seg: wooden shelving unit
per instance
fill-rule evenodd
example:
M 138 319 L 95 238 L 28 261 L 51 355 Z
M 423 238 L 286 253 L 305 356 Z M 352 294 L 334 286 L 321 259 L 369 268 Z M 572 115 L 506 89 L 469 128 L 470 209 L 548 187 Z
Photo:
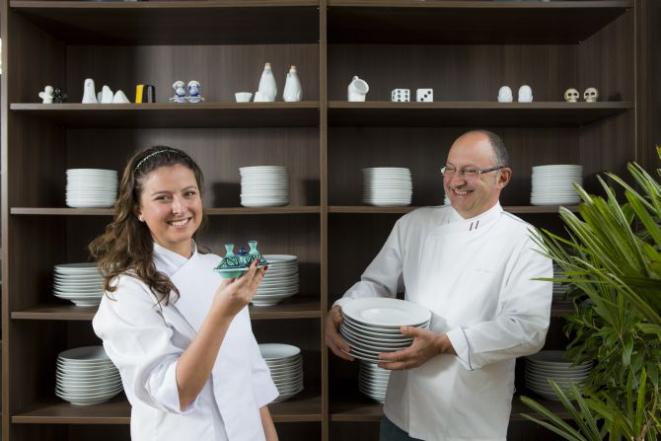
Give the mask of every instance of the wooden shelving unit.
M 66 168 L 105 168 L 122 170 L 130 154 L 149 145 L 164 144 L 186 149 L 202 166 L 206 180 L 205 206 L 211 221 L 201 240 L 217 252 L 226 242 L 258 238 L 263 253 L 299 255 L 301 294 L 276 306 L 250 309 L 257 340 L 296 344 L 304 349 L 305 392 L 272 408 L 273 419 L 295 439 L 312 439 L 309 433 L 320 433 L 321 440 L 376 440 L 382 407 L 356 392 L 357 367 L 328 353 L 323 344 L 325 312 L 355 281 L 380 248 L 397 218 L 419 207 L 443 203 L 441 168 L 453 139 L 470 127 L 485 127 L 500 133 L 509 149 L 514 178 L 500 200 L 506 210 L 539 227 L 560 231 L 557 206 L 529 206 L 532 166 L 556 163 L 583 165 L 585 188 L 598 191 L 596 175 L 605 171 L 622 172 L 628 161 L 648 158 L 640 133 L 652 133 L 643 107 L 646 85 L 642 81 L 641 6 L 655 0 L 558 1 L 549 2 L 374 0 L 238 0 L 116 2 L 2 0 L 0 13 L 3 45 L 2 122 L 2 439 L 6 441 L 121 440 L 129 440 L 130 407 L 123 395 L 98 406 L 74 407 L 54 397 L 54 361 L 60 351 L 73 347 L 99 343 L 90 326 L 96 308 L 78 308 L 56 300 L 50 294 L 53 264 L 87 260 L 86 243 L 100 233 L 114 211 L 110 208 L 73 209 L 64 206 Z M 288 166 L 291 178 L 291 204 L 285 207 L 241 208 L 239 167 L 268 164 Z M 412 170 L 414 193 L 412 207 L 376 207 L 362 205 L 362 167 L 404 166 Z M 233 103 L 235 91 L 255 91 L 264 62 L 271 62 L 281 91 L 288 66 L 295 63 L 303 84 L 305 102 Z M 131 100 L 136 83 L 154 84 L 157 91 L 157 104 L 80 105 L 84 79 L 124 91 Z M 169 104 L 174 80 L 200 80 L 205 104 Z M 434 103 L 390 103 L 392 88 L 434 88 Z M 515 91 L 525 83 L 533 88 L 534 103 L 496 103 L 499 86 L 508 85 Z M 552 350 L 562 344 L 562 317 L 573 312 L 572 305 L 554 305 L 548 343 Z M 510 430 L 519 439 L 554 440 L 553 435 L 532 435 L 521 419 L 522 403 L 514 399 Z M 570 86 L 582 91 L 594 85 L 602 95 L 598 103 L 564 103 L 561 96 Z M 47 84 L 62 86 L 69 95 L 69 104 L 42 105 L 36 95 Z M 355 74 L 371 85 L 366 103 L 346 103 L 347 85 Z M 568 417 L 555 403 L 543 401 L 563 418 Z

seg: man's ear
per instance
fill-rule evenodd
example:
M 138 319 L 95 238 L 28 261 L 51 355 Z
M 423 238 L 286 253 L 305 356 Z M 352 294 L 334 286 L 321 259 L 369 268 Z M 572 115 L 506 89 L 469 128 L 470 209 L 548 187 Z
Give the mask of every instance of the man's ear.
M 512 170 L 508 167 L 506 167 L 502 169 L 501 168 L 497 182 L 497 184 L 501 189 L 507 186 L 509 183 L 511 179 L 512 175 Z

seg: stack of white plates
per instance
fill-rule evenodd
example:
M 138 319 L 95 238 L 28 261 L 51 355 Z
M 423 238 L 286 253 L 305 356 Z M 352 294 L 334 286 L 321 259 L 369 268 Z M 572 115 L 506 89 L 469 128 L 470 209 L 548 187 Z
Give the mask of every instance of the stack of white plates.
M 386 167 L 381 167 L 377 168 L 366 168 L 362 170 L 364 186 L 363 201 L 365 204 L 378 206 L 406 206 L 411 204 L 412 192 L 412 183 L 410 170 L 406 168 Z
M 118 176 L 117 171 L 113 170 L 95 169 L 68 169 L 66 172 L 67 177 L 66 196 L 66 202 L 69 207 L 79 208 L 98 207 L 111 207 L 115 202 L 117 196 L 118 182 Z
M 359 390 L 376 401 L 382 404 L 385 402 L 385 398 L 391 371 L 381 368 L 374 364 L 361 361 L 359 371 Z
M 532 167 L 532 182 L 531 205 L 545 205 L 576 204 L 580 202 L 580 197 L 572 185 L 575 183 L 582 185 L 583 166 L 579 165 L 548 165 Z
M 60 353 L 57 360 L 56 377 L 56 395 L 64 400 L 76 405 L 91 405 L 101 403 L 120 393 L 123 389 L 119 372 L 108 357 L 102 346 L 88 346 L 67 350 Z
M 560 282 L 553 282 L 553 303 L 562 303 L 567 304 L 572 302 L 570 298 L 568 298 L 567 294 L 569 290 L 569 284 L 564 283 Z M 561 269 L 558 265 L 554 264 L 554 277 L 566 277 L 560 274 Z
M 262 256 L 268 261 L 268 269 L 252 300 L 253 306 L 271 306 L 276 304 L 286 298 L 293 296 L 299 292 L 299 281 L 298 260 L 297 256 L 291 255 L 278 255 L 272 254 Z
M 526 385 L 529 389 L 550 400 L 559 400 L 548 381 L 550 379 L 554 380 L 565 392 L 570 392 L 569 383 L 575 383 L 579 390 L 582 390 L 580 383 L 588 378 L 592 366 L 592 362 L 585 362 L 577 366 L 572 367 L 573 362 L 565 357 L 565 351 L 559 351 L 551 350 L 549 351 L 542 351 L 538 353 L 527 357 L 527 361 L 525 371 L 525 377 Z
M 379 363 L 379 353 L 398 351 L 411 345 L 413 338 L 405 336 L 400 333 L 400 326 L 407 326 L 427 328 L 431 319 L 431 312 L 422 306 L 402 300 L 387 298 L 374 297 L 353 300 L 342 307 L 343 319 L 339 331 L 350 346 L 349 354 L 358 359 L 374 363 Z
M 69 264 L 60 264 L 54 266 L 54 284 L 53 293 L 56 297 L 72 301 L 76 306 L 98 306 L 104 294 L 104 280 L 95 263 L 73 263 Z
M 273 402 L 280 402 L 288 399 L 299 393 L 303 390 L 303 371 L 301 351 L 298 347 L 285 344 L 270 343 L 272 344 L 259 344 L 261 354 L 269 368 L 273 380 L 279 392 L 279 397 Z
M 241 177 L 241 205 L 248 207 L 259 207 L 284 206 L 290 204 L 290 195 L 289 174 L 287 168 L 282 166 L 254 166 L 252 167 L 244 167 L 239 169 Z

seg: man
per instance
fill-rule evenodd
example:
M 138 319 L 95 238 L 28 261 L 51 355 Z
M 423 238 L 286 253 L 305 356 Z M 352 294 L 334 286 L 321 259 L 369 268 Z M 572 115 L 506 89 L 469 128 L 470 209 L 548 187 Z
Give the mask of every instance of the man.
M 539 277 L 552 277 L 552 261 L 537 252 L 530 235 L 531 226 L 514 216 L 503 211 L 499 203 L 500 192 L 509 183 L 512 173 L 508 165 L 508 155 L 501 139 L 491 131 L 475 130 L 460 136 L 451 147 L 443 172 L 445 189 L 452 206 L 420 208 L 399 219 L 384 246 L 356 284 L 332 307 L 326 322 L 326 343 L 337 356 L 351 361 L 349 347 L 337 331 L 342 320 L 341 307 L 352 299 L 373 296 L 395 297 L 397 292 L 404 291 L 406 300 L 426 307 L 433 313 L 430 331 L 402 326 L 401 333 L 415 338 L 410 348 L 380 356 L 380 367 L 392 370 L 384 408 L 385 417 L 381 424 L 381 440 L 505 441 L 514 389 L 515 358 L 537 352 L 543 345 L 549 324 L 552 295 L 552 283 L 530 280 Z

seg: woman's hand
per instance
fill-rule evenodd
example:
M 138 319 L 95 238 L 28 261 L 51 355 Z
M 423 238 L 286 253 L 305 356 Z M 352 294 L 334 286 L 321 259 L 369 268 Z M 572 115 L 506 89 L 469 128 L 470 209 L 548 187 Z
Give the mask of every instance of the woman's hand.
M 257 267 L 260 262 L 256 259 L 245 274 L 239 278 L 235 279 L 225 279 L 215 293 L 213 308 L 218 310 L 226 317 L 233 317 L 241 311 L 244 307 L 250 303 L 263 277 L 267 267 L 259 269 Z

